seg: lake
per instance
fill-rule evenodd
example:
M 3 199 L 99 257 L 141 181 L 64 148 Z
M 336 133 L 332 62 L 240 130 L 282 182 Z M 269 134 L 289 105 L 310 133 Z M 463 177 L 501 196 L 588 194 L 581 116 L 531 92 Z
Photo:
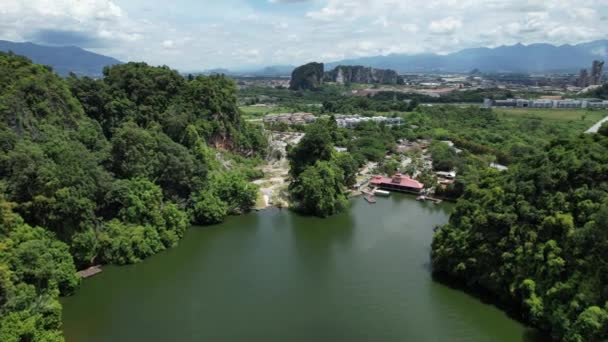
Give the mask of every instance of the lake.
M 192 227 L 178 246 L 136 265 L 121 267 L 105 267 L 103 273 L 85 281 L 75 296 L 63 299 L 64 332 L 68 342 L 171 341 L 264 341 L 332 341 L 493 341 L 532 341 L 536 335 L 534 331 L 512 319 L 498 309 L 460 291 L 449 288 L 432 280 L 430 268 L 430 246 L 434 227 L 447 222 L 451 204 L 434 205 L 418 202 L 411 196 L 394 194 L 389 198 L 378 198 L 378 204 L 372 205 L 357 197 L 346 213 L 326 219 L 303 217 L 286 210 L 274 209 L 230 218 L 223 224 L 211 227 Z

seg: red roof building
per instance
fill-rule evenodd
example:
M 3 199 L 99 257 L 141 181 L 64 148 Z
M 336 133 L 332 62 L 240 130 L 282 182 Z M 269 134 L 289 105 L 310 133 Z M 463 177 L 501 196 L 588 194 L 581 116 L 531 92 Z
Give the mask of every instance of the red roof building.
M 400 174 L 396 174 L 391 178 L 380 176 L 375 176 L 370 180 L 371 185 L 383 189 L 397 191 L 419 193 L 424 189 L 424 185 L 421 183 L 406 176 Z

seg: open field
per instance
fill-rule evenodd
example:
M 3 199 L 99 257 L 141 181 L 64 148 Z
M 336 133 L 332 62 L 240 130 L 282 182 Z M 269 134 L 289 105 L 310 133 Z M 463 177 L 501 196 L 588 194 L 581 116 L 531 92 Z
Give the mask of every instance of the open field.
M 600 120 L 608 115 L 608 111 L 606 110 L 569 109 L 546 109 L 524 108 L 496 108 L 492 110 L 497 113 L 502 118 L 511 118 L 515 119 L 522 118 L 539 118 L 544 120 L 565 121 L 581 121 L 585 123 L 593 124 Z
M 253 106 L 240 106 L 239 108 L 243 113 L 245 118 L 260 118 L 268 114 L 292 112 L 293 111 L 284 107 L 278 106 L 274 106 L 270 105 L 265 107 Z

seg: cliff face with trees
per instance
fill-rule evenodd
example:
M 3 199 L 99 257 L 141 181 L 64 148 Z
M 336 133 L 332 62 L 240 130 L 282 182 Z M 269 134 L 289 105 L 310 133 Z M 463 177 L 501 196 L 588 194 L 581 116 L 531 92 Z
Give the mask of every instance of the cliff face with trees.
M 388 69 L 377 69 L 361 66 L 339 66 L 332 70 L 327 72 L 324 71 L 324 64 L 314 62 L 299 67 L 294 70 L 292 74 L 290 85 L 290 90 L 314 90 L 320 88 L 324 82 L 334 82 L 342 85 L 346 85 L 355 83 L 362 84 L 386 84 L 390 85 L 403 84 L 403 78 L 398 75 L 396 71 Z
M 104 69 L 104 79 L 70 77 L 62 80 L 47 67 L 36 65 L 23 57 L 0 53 L 0 341 L 61 341 L 61 307 L 56 297 L 72 293 L 80 283 L 75 269 L 99 263 L 131 264 L 177 244 L 191 222 L 207 224 L 221 221 L 227 214 L 246 211 L 253 205 L 258 191 L 248 181 L 249 174 L 241 172 L 237 167 L 227 171 L 216 159 L 216 146 L 245 156 L 264 152 L 267 141 L 260 129 L 241 121 L 236 101 L 236 85 L 222 76 L 184 78 L 168 67 L 152 67 L 142 63 L 130 63 Z
M 290 90 L 314 90 L 319 88 L 322 86 L 324 78 L 324 63 L 319 63 L 313 62 L 299 67 L 293 70 L 290 85 Z
M 432 261 L 434 272 L 458 280 L 468 287 L 480 289 L 521 312 L 527 321 L 551 333 L 555 339 L 566 341 L 604 341 L 608 336 L 608 266 L 606 255 L 608 244 L 608 138 L 599 134 L 555 141 L 546 149 L 525 158 L 504 175 L 489 170 L 476 185 L 469 185 L 446 226 L 440 228 L 435 234 L 432 249 Z
M 403 84 L 403 80 L 396 71 L 388 69 L 375 69 L 370 67 L 358 66 L 337 66 L 336 68 L 325 73 L 325 80 L 328 82 L 335 82 L 342 85 L 355 83 L 364 84 L 389 84 L 387 85 Z

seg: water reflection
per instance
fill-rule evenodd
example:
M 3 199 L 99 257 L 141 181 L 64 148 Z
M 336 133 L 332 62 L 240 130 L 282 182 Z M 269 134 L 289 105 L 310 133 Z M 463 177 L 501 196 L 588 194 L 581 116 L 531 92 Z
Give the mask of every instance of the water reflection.
M 346 249 L 350 248 L 355 226 L 351 209 L 340 214 L 324 219 L 320 218 L 303 216 L 296 213 L 292 213 L 288 215 L 295 259 L 297 266 L 308 272 L 319 274 L 327 274 L 332 271 L 335 264 L 334 258 L 338 248 L 340 248 L 340 253 L 344 253 Z

